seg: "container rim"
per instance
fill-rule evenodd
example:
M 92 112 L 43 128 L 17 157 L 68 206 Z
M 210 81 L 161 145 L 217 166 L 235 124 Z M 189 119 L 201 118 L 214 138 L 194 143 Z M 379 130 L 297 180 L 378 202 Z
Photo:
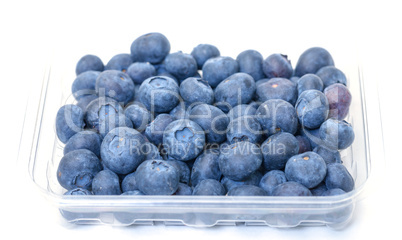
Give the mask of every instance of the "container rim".
M 120 208 L 196 208 L 217 208 L 221 209 L 237 207 L 251 209 L 259 208 L 272 209 L 298 209 L 330 207 L 338 207 L 351 204 L 355 202 L 356 196 L 360 194 L 364 186 L 362 186 L 347 193 L 335 196 L 243 196 L 166 196 L 154 195 L 150 196 L 144 195 L 135 196 L 125 195 L 108 196 L 104 195 L 67 196 L 54 193 L 37 186 L 45 196 L 48 199 L 58 208 L 108 208 L 112 207 L 116 210 Z

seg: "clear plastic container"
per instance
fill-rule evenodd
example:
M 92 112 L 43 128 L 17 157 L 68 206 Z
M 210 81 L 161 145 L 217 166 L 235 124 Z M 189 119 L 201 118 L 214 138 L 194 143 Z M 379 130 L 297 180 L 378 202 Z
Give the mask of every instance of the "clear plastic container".
M 56 175 L 58 164 L 63 155 L 63 145 L 57 138 L 55 132 L 55 118 L 57 111 L 63 104 L 76 102 L 71 94 L 71 84 L 75 77 L 74 69 L 77 59 L 87 53 L 56 55 L 51 61 L 42 81 L 34 81 L 28 102 L 20 150 L 19 161 L 28 171 L 31 180 L 49 202 L 59 209 L 66 221 L 79 224 L 89 224 L 98 223 L 116 225 L 147 224 L 162 222 L 168 225 L 182 225 L 202 227 L 218 225 L 263 225 L 275 227 L 291 227 L 301 225 L 326 225 L 334 227 L 344 227 L 352 217 L 355 204 L 375 190 L 377 181 L 379 181 L 384 163 L 380 110 L 375 82 L 367 82 L 363 76 L 361 66 L 359 66 L 358 55 L 349 51 L 338 52 L 330 47 L 322 46 L 327 48 L 334 57 L 336 66 L 346 74 L 353 100 L 347 120 L 353 125 L 356 137 L 351 147 L 341 152 L 343 162 L 355 180 L 355 189 L 343 195 L 327 197 L 248 197 L 170 196 L 63 196 L 65 190 L 59 185 Z M 301 47 L 296 52 L 287 54 L 294 65 L 298 57 L 305 48 Z M 231 55 L 235 59 L 236 53 Z

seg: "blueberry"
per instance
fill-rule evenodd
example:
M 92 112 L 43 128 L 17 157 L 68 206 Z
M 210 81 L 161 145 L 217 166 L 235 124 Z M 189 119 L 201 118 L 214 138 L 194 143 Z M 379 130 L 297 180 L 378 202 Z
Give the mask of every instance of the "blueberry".
M 100 72 L 96 71 L 87 71 L 78 75 L 74 81 L 72 85 L 72 86 L 71 90 L 75 99 L 79 100 L 86 96 L 96 94 L 95 88 L 96 82 L 97 77 L 99 76 Z
M 170 114 L 174 120 L 185 119 L 187 118 L 188 120 L 188 111 L 186 111 L 186 107 L 183 101 L 182 103 L 180 103 L 174 108 L 169 112 L 169 116 Z
M 159 74 L 167 72 L 167 70 L 166 70 L 164 62 L 159 62 L 161 63 L 151 64 L 153 65 L 155 69 L 157 74 Z
M 261 102 L 252 101 L 247 105 L 250 106 L 252 109 L 253 107 L 256 111 L 258 108 L 261 104 Z M 245 114 L 248 115 L 253 115 L 255 114 L 249 111 L 246 111 Z
M 61 186 L 66 189 L 69 190 L 76 188 L 82 188 L 90 190 L 93 178 L 98 172 L 102 170 L 102 166 L 97 156 L 92 152 L 86 149 L 78 149 L 70 152 L 63 156 L 58 166 L 57 173 L 57 179 Z
M 323 158 L 327 165 L 333 163 L 341 163 L 341 156 L 338 150 L 332 150 L 322 145 L 319 145 L 313 149 L 314 152 L 318 154 Z
M 211 58 L 207 60 L 204 64 L 202 68 L 203 78 L 208 82 L 211 87 L 215 88 L 221 82 L 225 79 L 237 72 L 239 71 L 239 67 L 237 61 L 230 57 L 222 56 L 218 56 L 220 57 Z
M 127 174 L 133 172 L 145 159 L 146 155 L 143 153 L 142 148 L 145 143 L 145 138 L 137 131 L 131 128 L 123 127 L 119 127 L 110 131 L 105 137 L 102 142 L 101 147 L 101 156 L 102 160 L 107 168 L 118 174 Z
M 97 56 L 88 54 L 88 55 L 83 56 L 77 63 L 76 66 L 76 74 L 77 76 L 82 73 L 88 71 L 97 71 L 102 72 L 104 69 L 104 65 L 101 59 Z
M 249 177 L 256 171 L 260 168 L 262 161 L 262 156 L 260 148 L 256 145 L 247 141 L 242 142 L 238 142 L 221 149 L 221 153 L 218 160 L 220 169 L 223 175 L 233 180 L 238 181 L 244 180 Z
M 147 124 L 150 122 L 151 118 L 151 113 L 140 103 L 133 103 L 135 104 L 131 104 L 124 109 L 124 113 L 127 118 L 131 120 L 134 129 L 135 129 L 140 132 L 143 132 L 146 128 Z
M 250 176 L 244 180 L 240 181 L 235 181 L 230 179 L 226 177 L 224 177 L 221 179 L 221 183 L 224 185 L 226 190 L 229 191 L 233 188 L 237 186 L 246 185 L 251 185 L 258 186 L 262 178 L 262 174 L 258 171 L 257 171 L 253 173 Z
M 179 182 L 187 184 L 190 182 L 190 173 L 191 175 L 190 169 L 186 163 L 185 162 L 172 159 L 168 159 L 168 163 L 177 169 L 177 170 L 179 174 Z
M 161 113 L 167 113 L 177 106 L 179 102 L 180 98 L 179 91 L 179 87 L 173 79 L 168 77 L 160 76 L 151 77 L 143 81 L 139 89 L 139 100 L 144 104 L 146 108 L 152 112 Z
M 189 185 L 179 182 L 178 188 L 176 192 L 175 191 L 174 195 L 192 195 L 193 190 Z
M 208 59 L 220 56 L 220 52 L 216 46 L 209 44 L 199 44 L 192 50 L 191 54 L 195 60 L 196 60 L 198 69 L 202 69 L 202 68 L 204 64 Z
M 218 157 L 219 159 L 219 151 L 211 149 L 212 150 L 205 150 L 202 154 L 197 157 L 192 168 L 191 175 L 191 183 L 194 187 L 195 186 L 200 182 L 203 180 L 208 179 L 214 179 L 218 181 L 221 179 L 221 172 L 219 168 Z
M 342 84 L 336 83 L 325 88 L 324 93 L 328 100 L 329 104 L 329 118 L 337 118 L 335 119 L 341 120 L 345 118 L 349 112 L 349 108 L 352 100 L 352 96 L 350 92 L 346 86 Z
M 165 129 L 163 136 L 163 145 L 166 151 L 168 156 L 177 160 L 186 161 L 191 160 L 197 157 L 202 151 L 205 144 L 205 135 L 203 130 L 198 124 L 194 122 L 189 120 L 184 119 L 182 120 L 177 120 L 170 123 Z
M 325 184 L 325 180 L 323 181 L 315 187 L 310 189 L 310 190 L 314 197 L 315 196 L 322 196 L 323 193 L 328 190 Z
M 166 128 L 170 123 L 174 121 L 173 117 L 171 115 L 167 114 L 159 114 L 152 122 L 147 125 L 145 131 L 145 135 L 151 143 L 156 144 L 154 145 L 158 146 L 163 143 L 163 135 Z
M 354 188 L 354 182 L 353 178 L 345 166 L 340 163 L 332 163 L 327 166 L 327 174 L 325 180 L 326 185 L 328 189 L 340 188 L 341 189 L 346 192 L 351 192 Z
M 248 74 L 252 76 L 255 81 L 257 81 L 266 77 L 263 71 L 263 57 L 258 51 L 254 50 L 245 50 L 238 55 L 236 59 L 238 63 L 239 67 L 239 72 L 243 72 Z
M 338 83 L 342 84 L 346 86 L 347 84 L 347 79 L 345 75 L 342 71 L 337 68 L 333 66 L 327 66 L 320 68 L 316 73 L 321 79 L 324 85 L 324 89 L 333 84 Z
M 319 132 L 319 128 L 315 129 L 300 128 L 300 132 L 301 136 L 302 136 L 308 139 L 311 147 L 311 149 L 313 149 L 319 145 L 323 145 L 325 143 L 320 139 Z
M 285 174 L 288 181 L 294 181 L 302 184 L 308 188 L 313 188 L 323 181 L 326 175 L 327 169 L 326 164 L 324 160 L 321 156 L 314 152 L 307 152 L 291 157 L 287 162 L 285 168 Z
M 226 191 L 224 186 L 219 181 L 212 179 L 205 179 L 198 183 L 193 190 L 193 195 L 199 195 L 218 196 L 222 196 L 226 194 Z
M 121 184 L 121 188 L 123 193 L 133 191 L 138 190 L 138 189 L 135 177 L 136 173 L 137 172 L 133 172 L 131 173 L 126 175 L 123 180 Z
M 275 187 L 272 193 L 272 196 L 312 196 L 312 194 L 308 188 L 307 188 L 303 185 L 297 182 L 289 181 L 278 185 L 278 186 Z
M 178 79 L 180 82 L 189 77 L 192 77 L 196 75 L 197 71 L 197 63 L 193 57 L 189 54 L 184 53 L 180 52 L 175 52 L 177 53 L 172 53 L 167 56 L 164 61 L 166 70 Z
M 78 106 L 85 112 L 86 109 L 89 103 L 94 100 L 98 98 L 98 97 L 95 92 L 95 94 L 83 95 L 85 96 L 79 97 L 81 98 L 77 101 L 76 105 Z
M 56 118 L 56 133 L 58 138 L 61 142 L 66 143 L 74 135 L 78 132 L 82 131 L 85 125 L 84 120 L 84 114 L 81 108 L 75 105 L 68 104 L 63 106 L 58 110 Z
M 298 120 L 295 108 L 288 102 L 284 100 L 280 99 L 271 99 L 266 101 L 260 105 L 256 112 L 256 120 L 260 123 L 262 128 L 269 136 L 274 134 L 278 132 L 288 132 L 292 134 L 296 133 L 298 126 Z
M 262 79 L 261 79 L 257 81 L 256 82 L 256 88 L 258 89 L 261 84 L 265 84 L 266 82 L 270 80 L 270 78 L 264 78 Z M 256 95 L 255 98 L 257 100 L 258 100 Z
M 130 77 L 126 74 L 120 71 L 114 70 L 105 70 L 104 72 L 100 73 L 96 81 L 96 91 L 99 96 L 104 96 L 112 98 L 121 103 L 126 104 L 134 99 L 134 84 Z
M 263 82 L 260 81 L 257 88 L 256 93 L 257 101 L 264 102 L 270 99 L 281 99 L 286 101 L 293 105 L 296 103 L 297 97 L 297 89 L 296 84 L 287 79 L 283 78 L 272 78 L 268 80 Z
M 292 75 L 293 73 L 293 69 L 291 64 L 287 57 L 287 55 L 277 54 L 273 54 L 269 56 L 262 62 L 263 71 L 267 77 L 268 78 L 285 78 L 289 79 Z
M 332 57 L 329 52 L 325 49 L 320 47 L 315 47 L 307 49 L 303 52 L 298 61 L 296 65 L 295 71 L 295 75 L 300 77 L 308 73 L 313 73 L 313 74 L 317 73 L 317 71 L 323 67 L 328 66 L 333 66 L 334 62 Z M 319 76 L 324 83 L 324 87 L 325 85 L 325 80 L 323 79 Z
M 300 96 L 303 91 L 313 89 L 320 91 L 323 91 L 324 87 L 322 80 L 316 75 L 314 74 L 306 74 L 304 75 L 298 79 L 297 85 L 298 95 Z
M 188 161 L 185 161 L 185 162 L 189 168 L 190 169 L 192 169 L 196 158 Z M 209 146 L 205 145 L 207 146 L 204 146 L 204 150 L 206 150 L 211 149 L 207 147 Z M 191 171 L 190 173 L 190 179 L 191 177 Z M 189 186 L 191 183 L 190 181 L 190 183 Z M 191 182 L 191 179 L 190 180 Z
M 321 139 L 324 143 L 326 147 L 334 150 L 339 149 L 337 150 L 345 149 L 350 146 L 353 142 L 355 137 L 354 132 L 352 127 L 349 123 L 344 120 L 338 120 L 331 118 L 323 123 L 320 127 L 319 131 L 319 135 Z
M 155 32 L 153 33 L 149 33 L 141 36 L 134 40 L 131 46 L 131 56 L 134 62 L 149 62 L 153 64 L 162 62 L 169 53 L 170 51 L 170 44 L 168 40 L 164 35 L 160 33 Z
M 208 82 L 201 78 L 190 77 L 190 78 L 185 79 L 180 85 L 180 94 L 183 99 L 186 103 L 186 104 L 191 106 L 192 105 L 199 103 L 213 104 L 214 100 L 214 93 L 211 87 L 208 83 Z
M 226 114 L 216 107 L 211 105 L 205 104 L 200 104 L 195 106 L 189 110 L 189 119 L 193 121 L 199 125 L 205 132 L 206 142 L 211 143 L 221 143 L 225 141 L 226 137 L 226 133 L 227 127 L 229 123 L 229 119 Z
M 256 91 L 256 85 L 254 80 L 249 74 L 245 73 L 236 73 L 232 75 L 225 79 L 216 86 L 215 91 L 215 98 L 216 104 L 221 110 L 225 112 L 229 112 L 232 108 L 240 104 L 246 104 L 250 103 L 253 99 L 254 95 Z
M 105 66 L 104 70 L 115 70 L 125 72 L 127 72 L 128 67 L 132 64 L 132 59 L 130 54 L 122 53 L 123 54 L 118 54 L 112 57 L 109 61 Z
M 325 190 L 327 191 L 323 192 L 321 196 L 334 196 L 341 195 L 346 193 L 345 191 L 339 188 L 332 188 L 334 189 Z
M 261 145 L 261 149 L 263 156 L 263 165 L 266 170 L 279 170 L 284 168 L 289 158 L 297 154 L 299 150 L 299 144 L 295 136 L 289 133 L 285 132 L 280 132 L 271 136 Z
M 171 165 L 168 161 L 162 160 L 146 160 L 138 167 L 137 172 L 135 176 L 137 185 L 140 191 L 147 195 L 171 195 L 177 191 L 179 183 L 179 174 L 176 168 Z
M 180 83 L 178 79 L 174 76 L 168 72 L 164 72 L 162 73 L 158 73 L 157 76 L 168 77 L 174 80 L 174 82 L 178 85 L 180 85 Z M 194 77 L 196 77 L 195 75 Z
M 327 119 L 329 111 L 329 104 L 327 99 L 325 95 L 321 92 L 317 90 L 307 90 L 302 92 L 297 101 L 296 106 L 296 110 L 299 121 L 302 126 L 311 129 L 319 128 L 321 124 Z
M 153 144 L 150 142 L 145 142 L 145 143 L 142 147 L 141 151 L 146 155 L 146 160 L 159 159 L 159 160 L 163 159 L 159 151 L 158 147 Z
M 133 195 L 138 196 L 145 195 L 145 194 L 138 190 L 134 190 L 132 191 L 128 191 L 121 194 L 122 195 Z
M 87 106 L 87 107 L 85 111 L 85 121 L 88 127 L 88 128 L 93 129 L 97 131 L 99 131 L 99 126 L 101 119 L 103 119 L 110 115 L 122 114 L 124 111 L 120 104 L 115 100 L 111 98 L 107 97 L 99 97 L 90 102 Z
M 303 153 L 307 151 L 311 151 L 312 150 L 310 142 L 310 140 L 305 136 L 299 135 L 297 135 L 295 136 L 299 143 L 299 150 L 298 154 Z
M 248 141 L 255 144 L 259 144 L 261 142 L 262 136 L 262 129 L 260 124 L 255 118 L 248 116 L 243 116 L 235 119 L 230 122 L 227 128 L 227 134 L 226 132 L 227 140 L 232 144 L 238 141 Z
M 133 126 L 131 120 L 121 113 L 116 113 L 112 111 L 111 114 L 105 115 L 101 115 L 99 121 L 99 133 L 103 139 L 112 129 L 119 127 L 124 127 L 133 128 Z
M 298 81 L 298 80 L 301 78 L 297 76 L 293 76 L 290 78 L 288 79 L 297 85 Z
M 119 195 L 123 192 L 121 192 L 119 178 L 117 174 L 109 170 L 103 170 L 99 172 L 98 172 L 93 179 L 92 184 L 92 191 L 94 195 Z
M 141 103 L 139 99 L 139 93 L 140 85 L 136 84 L 135 83 L 134 90 L 134 98 L 131 102 L 124 106 L 126 106 L 126 107 L 134 103 Z
M 179 86 L 179 82 L 178 79 L 166 70 L 165 63 L 163 62 L 158 64 L 153 64 L 154 68 L 155 66 L 156 71 L 156 75 L 159 76 L 163 76 L 172 78 Z
M 257 186 L 251 185 L 241 185 L 243 186 L 238 186 L 231 189 L 227 194 L 227 196 L 267 196 L 267 192 L 263 189 Z
M 67 196 L 88 195 L 93 195 L 92 192 L 86 189 L 80 188 L 74 188 L 76 189 L 72 189 L 64 193 L 63 195 Z
M 128 74 L 135 84 L 141 84 L 144 80 L 148 78 L 156 75 L 156 71 L 155 67 L 147 62 L 135 62 L 129 66 L 127 70 L 127 74 Z
M 236 106 L 229 111 L 227 115 L 228 116 L 230 121 L 242 116 L 254 117 L 258 106 L 254 106 L 253 104 L 241 104 Z
M 101 139 L 100 135 L 93 131 L 86 130 L 77 133 L 70 138 L 66 144 L 63 151 L 64 155 L 72 151 L 80 149 L 86 149 L 91 151 L 98 157 L 100 157 L 100 148 L 102 140 Z
M 286 177 L 284 172 L 280 170 L 270 170 L 272 171 L 268 171 L 261 179 L 259 185 L 259 187 L 265 190 L 269 196 L 272 196 L 274 188 L 280 184 L 281 184 L 287 181 Z

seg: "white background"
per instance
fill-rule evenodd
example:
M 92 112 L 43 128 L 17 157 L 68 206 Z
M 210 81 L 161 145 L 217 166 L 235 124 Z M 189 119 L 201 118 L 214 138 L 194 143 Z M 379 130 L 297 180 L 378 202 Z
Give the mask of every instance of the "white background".
M 0 238 L 34 237 L 39 239 L 126 239 L 186 238 L 227 239 L 257 238 L 286 239 L 304 238 L 315 239 L 362 239 L 370 237 L 401 236 L 398 228 L 401 214 L 400 202 L 401 140 L 401 90 L 400 57 L 402 53 L 400 23 L 402 19 L 398 1 L 352 1 L 279 1 L 275 4 L 268 1 L 128 1 L 39 1 L 13 1 L 9 3 L 0 2 L 0 61 L 1 73 L 0 78 L 1 116 L 0 159 L 1 212 Z M 326 43 L 344 50 L 348 46 L 356 46 L 359 50 L 365 78 L 369 81 L 377 81 L 381 109 L 385 154 L 385 159 L 377 159 L 385 162 L 386 170 L 378 180 L 377 185 L 365 198 L 357 203 L 354 218 L 344 230 L 337 231 L 324 227 L 306 227 L 290 229 L 278 229 L 266 227 L 227 227 L 201 228 L 153 226 L 112 227 L 108 226 L 66 226 L 60 223 L 57 209 L 53 208 L 26 179 L 27 171 L 16 164 L 21 130 L 30 83 L 42 78 L 45 67 L 54 49 L 71 49 L 95 53 L 102 52 L 105 60 L 125 48 L 129 52 L 129 45 L 138 35 L 158 30 L 168 36 L 174 50 L 189 52 L 196 44 L 205 42 L 217 45 L 223 55 L 243 51 L 245 45 L 258 50 L 265 55 L 278 51 L 277 45 L 264 46 L 265 39 L 293 49 L 302 46 L 301 51 L 318 43 Z M 123 46 L 117 46 L 113 43 L 128 43 Z

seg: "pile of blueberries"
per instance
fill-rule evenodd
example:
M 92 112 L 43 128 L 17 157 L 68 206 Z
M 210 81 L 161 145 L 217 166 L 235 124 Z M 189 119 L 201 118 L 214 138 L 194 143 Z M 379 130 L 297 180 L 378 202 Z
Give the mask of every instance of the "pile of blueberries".
M 258 51 L 248 50 L 241 52 L 236 59 L 220 55 L 218 48 L 210 44 L 200 44 L 189 54 L 182 52 L 170 53 L 170 42 L 162 33 L 150 33 L 140 36 L 132 42 L 130 54 L 119 54 L 112 57 L 106 65 L 96 55 L 84 55 L 76 65 L 76 78 L 72 85 L 72 92 L 77 104 L 66 104 L 59 109 L 56 119 L 56 130 L 58 138 L 65 146 L 64 153 L 57 170 L 57 179 L 68 195 L 214 195 L 241 196 L 328 196 L 341 194 L 354 190 L 354 180 L 342 162 L 340 151 L 349 147 L 355 138 L 352 126 L 344 120 L 349 111 L 351 96 L 344 73 L 334 66 L 333 58 L 326 49 L 318 47 L 309 48 L 303 52 L 294 69 L 286 55 L 273 54 L 264 59 Z

